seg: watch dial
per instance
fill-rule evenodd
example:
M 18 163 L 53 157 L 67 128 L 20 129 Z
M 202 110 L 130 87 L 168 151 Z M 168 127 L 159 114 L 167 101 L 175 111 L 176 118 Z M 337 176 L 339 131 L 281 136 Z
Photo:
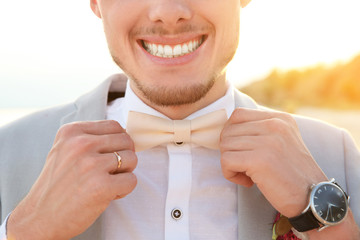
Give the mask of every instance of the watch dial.
M 336 223 L 342 220 L 345 216 L 347 212 L 347 200 L 341 189 L 335 185 L 326 183 L 317 187 L 314 193 L 313 200 L 313 207 L 316 212 L 320 218 L 330 223 Z

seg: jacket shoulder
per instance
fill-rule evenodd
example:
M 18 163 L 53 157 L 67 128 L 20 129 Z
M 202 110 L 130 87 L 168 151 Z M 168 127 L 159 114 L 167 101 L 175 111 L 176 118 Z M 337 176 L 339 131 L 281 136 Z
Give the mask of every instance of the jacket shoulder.
M 68 104 L 47 109 L 41 110 L 33 113 L 0 127 L 0 140 L 2 143 L 2 145 L 26 143 L 29 138 L 33 139 L 37 139 L 49 136 L 52 129 L 56 129 L 56 130 L 60 127 L 62 118 L 72 113 L 75 109 L 75 105 L 71 103 L 72 104 Z M 29 142 L 32 146 L 35 142 Z

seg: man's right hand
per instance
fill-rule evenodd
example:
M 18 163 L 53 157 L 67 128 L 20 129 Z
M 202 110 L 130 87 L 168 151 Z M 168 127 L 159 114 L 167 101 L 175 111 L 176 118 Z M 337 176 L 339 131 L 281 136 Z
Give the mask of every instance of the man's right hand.
M 65 125 L 58 131 L 52 148 L 48 156 L 44 167 L 39 177 L 28 194 L 13 211 L 8 220 L 7 227 L 8 239 L 20 240 L 25 239 L 29 240 L 34 239 L 38 240 L 47 239 L 69 239 L 82 233 L 92 224 L 114 199 L 122 198 L 134 190 L 137 182 L 136 176 L 132 172 L 137 164 L 137 158 L 135 154 L 133 141 L 121 126 L 116 121 L 107 120 L 95 122 L 78 122 Z M 117 151 L 122 159 L 122 166 L 117 170 L 118 163 L 114 152 Z

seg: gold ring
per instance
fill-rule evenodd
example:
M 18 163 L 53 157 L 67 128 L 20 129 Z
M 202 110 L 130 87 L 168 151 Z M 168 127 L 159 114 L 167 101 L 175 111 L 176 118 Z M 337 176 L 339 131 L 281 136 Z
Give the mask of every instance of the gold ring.
M 118 165 L 117 164 L 117 169 L 120 169 L 122 163 L 121 159 L 122 161 L 120 154 L 119 156 L 118 152 L 114 152 L 115 155 L 117 159 Z

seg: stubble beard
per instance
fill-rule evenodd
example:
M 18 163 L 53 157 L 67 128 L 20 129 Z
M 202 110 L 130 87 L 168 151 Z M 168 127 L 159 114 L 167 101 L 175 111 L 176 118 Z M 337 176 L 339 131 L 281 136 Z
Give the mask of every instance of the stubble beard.
M 217 80 L 225 75 L 225 68 L 232 58 L 234 54 L 226 57 L 222 62 L 221 66 L 217 69 L 209 74 L 206 81 L 200 83 L 196 83 L 189 86 L 178 86 L 174 87 L 158 86 L 149 85 L 137 78 L 132 72 L 128 71 L 122 62 L 119 58 L 112 54 L 112 57 L 114 61 L 135 84 L 137 88 L 146 99 L 153 104 L 158 106 L 165 107 L 187 105 L 192 104 L 197 102 L 207 95 L 208 92 L 212 89 L 214 85 Z
M 137 87 L 148 100 L 152 103 L 162 107 L 171 106 L 177 106 L 191 104 L 197 102 L 207 94 L 213 86 L 215 82 L 215 78 L 210 79 L 203 84 L 194 84 L 190 86 L 171 87 L 160 86 L 154 87 L 156 86 L 145 86 L 142 82 L 135 78 L 132 78 Z
M 195 103 L 207 95 L 207 94 L 213 87 L 215 83 L 223 73 L 223 71 L 215 71 L 210 74 L 207 78 L 207 80 L 201 83 L 196 83 L 191 85 L 183 86 L 170 87 L 166 86 L 156 86 L 147 84 L 139 79 L 133 74 L 125 69 L 123 65 L 120 60 L 113 55 L 113 60 L 135 84 L 137 88 L 146 99 L 153 104 L 158 106 L 165 107 L 187 105 Z M 224 67 L 225 69 L 226 63 Z M 171 79 L 168 80 L 171 81 Z

